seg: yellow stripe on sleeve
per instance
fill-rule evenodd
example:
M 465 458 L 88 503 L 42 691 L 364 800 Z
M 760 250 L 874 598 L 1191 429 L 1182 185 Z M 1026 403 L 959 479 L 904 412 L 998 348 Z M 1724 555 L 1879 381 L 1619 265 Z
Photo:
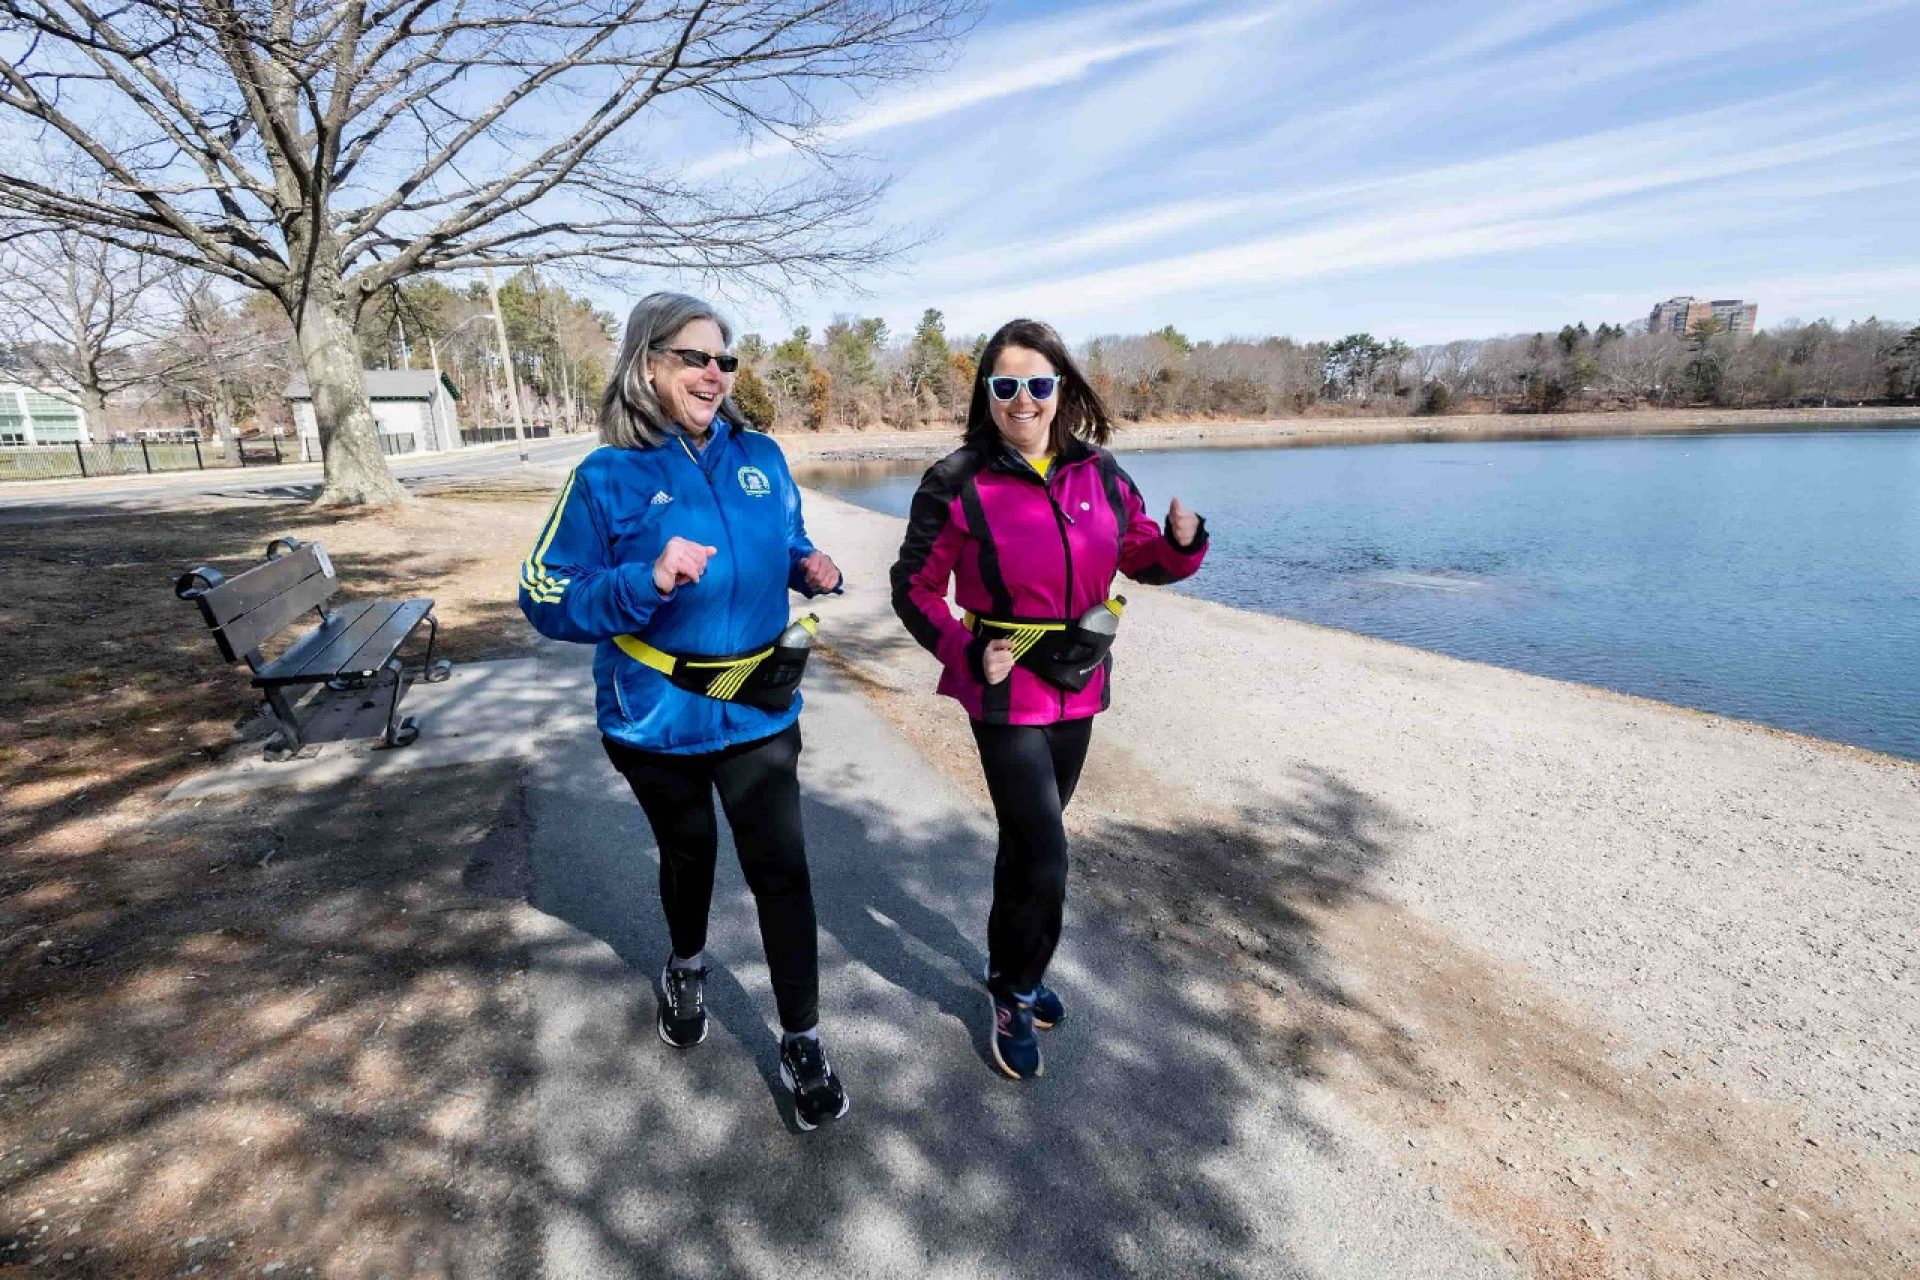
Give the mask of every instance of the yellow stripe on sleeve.
M 578 472 L 576 468 L 569 471 L 566 480 L 533 551 L 523 563 L 522 582 L 537 603 L 556 603 L 571 579 L 555 579 L 544 565 L 544 558 L 556 534 Z

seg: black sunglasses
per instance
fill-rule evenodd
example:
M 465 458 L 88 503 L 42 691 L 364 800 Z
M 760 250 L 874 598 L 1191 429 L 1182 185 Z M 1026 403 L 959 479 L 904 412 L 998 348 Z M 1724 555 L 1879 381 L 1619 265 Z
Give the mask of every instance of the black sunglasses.
M 731 374 L 739 368 L 739 357 L 730 354 L 714 355 L 703 350 L 666 347 L 654 347 L 654 351 L 670 353 L 679 357 L 690 368 L 705 368 L 710 362 L 717 364 L 721 372 Z

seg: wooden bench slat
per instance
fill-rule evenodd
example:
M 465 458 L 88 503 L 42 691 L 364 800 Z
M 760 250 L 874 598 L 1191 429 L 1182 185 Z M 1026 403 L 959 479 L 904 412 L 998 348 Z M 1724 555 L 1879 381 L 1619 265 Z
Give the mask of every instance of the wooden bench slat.
M 306 634 L 282 654 L 257 672 L 254 681 L 256 686 L 271 684 L 312 682 L 299 679 L 287 679 L 291 674 L 307 669 L 315 655 L 333 645 L 346 633 L 362 625 L 366 615 L 378 601 L 356 601 L 347 603 L 333 611 L 331 621 Z M 329 671 L 327 679 L 336 673 Z
M 372 675 L 381 670 L 431 610 L 431 599 L 403 601 L 386 600 L 351 603 L 334 612 L 341 624 L 320 628 L 256 675 L 256 686 L 315 683 L 339 676 Z
M 283 593 L 265 601 L 249 612 L 229 622 L 215 633 L 228 660 L 236 660 L 278 634 L 302 614 L 314 608 L 332 596 L 338 589 L 336 579 L 325 575 L 314 575 L 296 582 Z
M 324 576 L 336 592 L 339 584 L 314 544 L 305 544 L 291 553 L 257 565 L 198 597 L 203 614 L 211 627 L 223 627 L 313 577 Z
M 431 610 L 433 602 L 427 598 L 400 602 L 378 631 L 369 637 L 344 665 L 350 670 L 378 670 L 390 660 Z

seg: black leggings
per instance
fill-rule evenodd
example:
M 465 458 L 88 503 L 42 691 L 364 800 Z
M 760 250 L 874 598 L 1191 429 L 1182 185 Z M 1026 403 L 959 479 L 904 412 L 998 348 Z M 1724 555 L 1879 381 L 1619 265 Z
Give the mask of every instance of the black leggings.
M 705 948 L 719 837 L 711 796 L 716 789 L 733 835 L 747 884 L 755 897 L 762 939 L 782 1028 L 789 1033 L 811 1030 L 816 1024 L 818 987 L 816 922 L 803 841 L 797 762 L 802 746 L 798 722 L 774 736 L 708 753 L 689 755 L 650 752 L 602 739 L 612 763 L 627 780 L 648 819 L 660 850 L 659 888 L 675 955 L 692 959 Z
M 1059 940 L 1068 873 L 1067 843 L 1063 822 L 1064 809 L 1074 792 L 1090 744 L 1092 718 L 1035 726 L 1001 725 L 971 722 L 999 827 L 992 907 L 988 924 L 989 984 L 999 994 L 1027 993 L 1041 982 Z

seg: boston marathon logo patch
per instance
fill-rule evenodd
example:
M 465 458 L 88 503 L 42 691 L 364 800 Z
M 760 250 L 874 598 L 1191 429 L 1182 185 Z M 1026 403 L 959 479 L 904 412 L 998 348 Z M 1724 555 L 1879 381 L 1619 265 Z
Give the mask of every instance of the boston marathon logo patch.
M 741 488 L 748 496 L 761 497 L 768 496 L 771 492 L 771 485 L 767 476 L 758 468 L 750 465 L 739 468 L 737 478 Z

